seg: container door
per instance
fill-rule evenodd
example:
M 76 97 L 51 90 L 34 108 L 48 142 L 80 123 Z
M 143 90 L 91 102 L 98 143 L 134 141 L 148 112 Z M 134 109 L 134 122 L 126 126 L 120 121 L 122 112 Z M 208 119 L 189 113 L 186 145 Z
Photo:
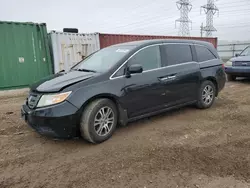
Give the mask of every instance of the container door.
M 46 29 L 45 25 L 32 24 L 18 23 L 0 23 L 0 42 L 1 40 L 0 47 L 1 52 L 0 65 L 0 89 L 6 88 L 23 87 L 27 86 L 33 83 L 50 74 L 50 70 L 49 67 L 51 62 L 48 56 L 48 42 L 45 38 L 46 34 L 43 33 Z

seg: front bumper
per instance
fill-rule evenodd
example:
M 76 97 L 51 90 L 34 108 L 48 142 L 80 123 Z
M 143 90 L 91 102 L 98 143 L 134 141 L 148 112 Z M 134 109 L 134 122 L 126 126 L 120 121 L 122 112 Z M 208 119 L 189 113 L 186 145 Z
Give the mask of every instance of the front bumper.
M 237 76 L 241 76 L 245 77 L 250 76 L 250 67 L 246 67 L 242 66 L 243 67 L 237 66 L 233 67 L 233 66 L 231 67 L 225 67 L 225 72 L 228 74 Z
M 29 125 L 39 133 L 39 134 L 51 137 L 58 138 L 67 138 L 78 137 L 79 135 L 79 121 L 80 117 L 78 113 L 78 109 L 70 103 L 66 101 L 65 102 L 55 105 L 43 108 L 31 109 L 26 105 L 23 105 L 21 109 L 21 115 L 22 117 L 27 123 Z

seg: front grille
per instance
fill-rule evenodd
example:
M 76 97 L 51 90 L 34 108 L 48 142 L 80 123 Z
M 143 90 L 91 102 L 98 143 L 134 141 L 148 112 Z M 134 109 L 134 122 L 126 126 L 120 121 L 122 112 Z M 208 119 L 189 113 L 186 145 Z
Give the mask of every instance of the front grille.
M 235 61 L 234 63 L 233 61 L 233 66 L 250 66 L 250 61 Z
M 34 93 L 30 93 L 28 97 L 27 102 L 28 106 L 33 109 L 34 108 L 35 108 L 39 100 L 41 95 L 39 94 Z

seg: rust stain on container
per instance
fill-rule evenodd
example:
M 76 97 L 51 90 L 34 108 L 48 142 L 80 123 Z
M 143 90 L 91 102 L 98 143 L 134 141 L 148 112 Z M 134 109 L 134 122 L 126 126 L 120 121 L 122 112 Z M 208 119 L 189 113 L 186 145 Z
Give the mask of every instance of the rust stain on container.
M 138 35 L 132 35 L 114 34 L 108 34 L 100 33 L 99 35 L 100 43 L 100 47 L 103 48 L 112 45 L 120 43 L 128 42 L 133 41 L 143 40 L 158 39 L 180 39 L 193 40 L 197 40 L 209 42 L 213 44 L 216 49 L 217 47 L 217 38 L 213 38 L 197 37 L 189 37 L 171 36 L 164 36 Z

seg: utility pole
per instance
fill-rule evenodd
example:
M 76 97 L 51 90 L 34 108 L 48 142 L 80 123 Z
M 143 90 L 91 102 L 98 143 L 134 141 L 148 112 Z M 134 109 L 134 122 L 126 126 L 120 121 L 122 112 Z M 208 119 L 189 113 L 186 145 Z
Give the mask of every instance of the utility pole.
M 191 2 L 190 4 L 189 0 L 180 0 L 176 2 L 176 4 L 179 11 L 180 9 L 180 18 L 175 21 L 175 25 L 176 27 L 176 22 L 180 22 L 180 25 L 178 35 L 181 36 L 190 36 L 189 23 L 192 23 L 190 19 L 189 18 L 188 13 L 191 11 L 192 7 Z
M 203 31 L 206 31 L 206 37 L 210 37 L 212 36 L 212 32 L 217 31 L 215 27 L 213 25 L 213 16 L 217 13 L 219 13 L 219 9 L 217 7 L 214 3 L 214 0 L 207 0 L 207 4 L 203 6 L 201 6 L 201 10 L 203 9 L 206 14 L 206 25 L 207 26 L 203 27 Z
M 203 36 L 203 22 L 200 27 L 200 32 L 202 38 Z

